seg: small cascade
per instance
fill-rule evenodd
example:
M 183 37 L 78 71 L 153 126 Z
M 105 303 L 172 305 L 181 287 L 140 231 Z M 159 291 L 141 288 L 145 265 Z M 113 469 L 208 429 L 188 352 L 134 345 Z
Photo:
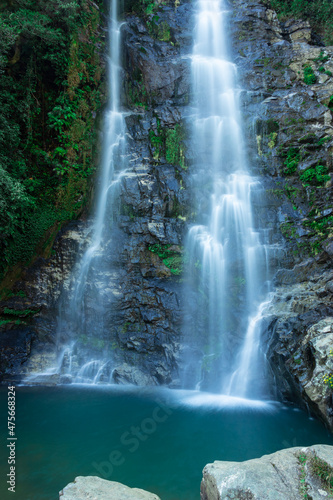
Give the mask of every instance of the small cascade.
M 227 394 L 236 394 L 240 397 L 246 397 L 250 391 L 252 396 L 256 390 L 258 397 L 264 392 L 265 381 L 264 377 L 265 371 L 265 365 L 264 367 L 265 358 L 260 348 L 261 335 L 262 331 L 262 322 L 265 316 L 265 313 L 271 301 L 271 299 L 261 303 L 256 314 L 250 317 L 248 322 L 248 326 L 243 345 L 236 361 L 237 369 L 233 372 L 229 381 L 229 385 L 224 392 Z
M 259 229 L 255 226 L 251 198 L 260 185 L 258 180 L 251 176 L 248 169 L 242 132 L 237 83 L 237 68 L 230 60 L 226 34 L 226 27 L 230 13 L 227 9 L 223 0 L 198 0 L 192 64 L 193 97 L 195 102 L 195 116 L 193 130 L 193 142 L 196 154 L 195 174 L 192 181 L 199 191 L 197 217 L 198 223 L 190 229 L 187 240 L 187 247 L 189 255 L 189 275 L 200 296 L 196 309 L 188 312 L 185 328 L 189 340 L 194 330 L 200 329 L 206 340 L 200 376 L 192 382 L 198 382 L 202 376 L 201 388 L 220 392 L 233 396 L 248 397 L 255 382 L 255 370 L 260 370 L 259 358 L 260 320 L 264 314 L 268 265 L 267 256 L 267 246 Z M 188 365 L 197 365 L 198 355 L 188 354 Z M 208 184 L 207 197 L 200 193 Z

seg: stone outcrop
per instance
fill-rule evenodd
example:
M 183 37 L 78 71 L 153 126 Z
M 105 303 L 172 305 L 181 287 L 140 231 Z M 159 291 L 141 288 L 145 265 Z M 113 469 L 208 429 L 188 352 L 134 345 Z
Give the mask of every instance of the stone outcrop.
M 279 451 L 270 455 L 266 455 L 260 458 L 241 462 L 226 462 L 216 461 L 212 464 L 208 464 L 203 471 L 203 479 L 201 485 L 201 500 L 275 500 L 279 498 L 285 500 L 300 500 L 306 498 L 310 498 L 314 500 L 319 500 L 330 497 L 332 492 L 331 480 L 333 469 L 333 447 L 326 445 L 316 445 L 305 448 L 297 447 Z
M 59 494 L 59 500 L 82 500 L 86 499 L 103 500 L 161 500 L 158 496 L 141 489 L 135 488 L 130 488 L 120 483 L 109 481 L 93 476 L 88 476 L 86 477 L 80 476 L 75 479 L 73 483 L 69 483 Z
M 73 266 L 87 244 L 88 232 L 87 225 L 82 221 L 69 223 L 58 235 L 54 243 L 51 258 L 40 258 L 30 267 L 23 272 L 12 288 L 10 296 L 0 302 L 1 325 L 0 346 L 0 379 L 5 380 L 20 380 L 22 376 L 22 371 L 28 363 L 27 370 L 33 370 L 33 365 L 37 364 L 36 369 L 42 365 L 41 358 L 47 363 L 54 361 L 56 355 L 55 344 L 56 319 L 58 312 L 58 303 L 61 292 L 68 283 Z M 31 351 L 35 351 L 35 356 L 31 359 Z
M 278 387 L 278 395 L 283 399 L 295 400 L 300 404 L 305 402 L 310 410 L 318 416 L 333 430 L 333 415 L 332 386 L 328 378 L 333 370 L 332 348 L 333 344 L 333 308 L 331 291 L 333 276 L 331 271 L 318 274 L 309 271 L 308 278 L 301 282 L 278 287 L 269 311 L 271 315 L 266 318 L 268 325 L 267 334 L 268 352 L 273 370 L 279 382 Z

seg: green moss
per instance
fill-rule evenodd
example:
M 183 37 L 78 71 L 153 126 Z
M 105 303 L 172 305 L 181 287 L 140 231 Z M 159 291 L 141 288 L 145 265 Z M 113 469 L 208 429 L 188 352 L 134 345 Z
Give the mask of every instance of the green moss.
M 151 21 L 147 21 L 147 27 L 149 32 L 151 36 L 161 41 L 170 42 L 171 40 L 171 36 L 170 27 L 166 21 L 161 21 L 163 22 L 158 23 L 159 19 L 159 17 L 155 15 L 152 19 Z
M 318 57 L 314 59 L 315 62 L 320 63 L 325 63 L 327 62 L 329 58 L 328 56 L 324 54 L 324 51 L 321 51 Z
M 179 165 L 181 168 L 186 169 L 185 158 L 185 153 L 184 140 L 185 136 L 183 127 L 179 124 L 175 124 L 177 125 L 172 129 L 166 129 L 166 160 L 170 163 L 174 165 Z
M 133 74 L 131 79 L 128 79 L 127 84 L 127 90 L 126 94 L 128 98 L 128 105 L 130 106 L 141 107 L 147 109 L 148 97 L 147 91 L 144 84 L 142 72 L 138 70 Z
M 153 149 L 153 155 L 156 160 L 160 158 L 164 153 L 167 162 L 175 166 L 179 166 L 183 169 L 187 170 L 186 159 L 186 153 L 184 141 L 185 139 L 185 130 L 183 124 L 176 124 L 174 128 L 166 128 L 163 130 L 157 117 L 157 132 L 150 130 L 149 133 L 149 139 Z

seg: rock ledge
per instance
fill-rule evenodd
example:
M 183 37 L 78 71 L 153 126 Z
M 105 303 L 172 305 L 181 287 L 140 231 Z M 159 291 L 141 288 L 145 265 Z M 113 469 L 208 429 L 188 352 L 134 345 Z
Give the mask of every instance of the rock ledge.
M 80 476 L 75 478 L 74 482 L 67 485 L 64 489 L 59 492 L 59 499 L 62 500 L 160 500 L 160 498 L 156 495 L 140 489 L 128 487 L 120 483 L 109 481 L 93 476 Z
M 325 445 L 315 445 L 310 447 L 298 447 L 286 449 L 255 459 L 242 462 L 228 462 L 216 461 L 212 464 L 208 464 L 203 471 L 203 479 L 201 485 L 201 500 L 221 500 L 225 499 L 252 500 L 274 500 L 278 499 L 293 500 L 300 500 L 306 498 L 317 500 L 328 498 L 332 498 L 332 489 L 330 485 L 333 469 L 333 446 Z

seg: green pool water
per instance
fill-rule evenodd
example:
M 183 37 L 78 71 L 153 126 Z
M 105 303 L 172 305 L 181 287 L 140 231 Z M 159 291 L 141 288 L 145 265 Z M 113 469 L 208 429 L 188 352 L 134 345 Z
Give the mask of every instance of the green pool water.
M 251 402 L 213 395 L 188 391 L 157 390 L 147 390 L 135 388 L 69 386 L 65 387 L 16 387 L 16 495 L 7 491 L 6 477 L 9 467 L 7 463 L 7 387 L 2 387 L 0 391 L 1 445 L 0 453 L 1 499 L 13 498 L 17 500 L 57 500 L 59 490 L 79 475 L 95 475 L 154 492 L 164 500 L 200 500 L 200 482 L 204 465 L 217 459 L 239 461 L 250 459 L 288 447 L 322 443 L 333 444 L 333 438 L 318 421 L 311 419 L 304 412 L 275 403 Z

